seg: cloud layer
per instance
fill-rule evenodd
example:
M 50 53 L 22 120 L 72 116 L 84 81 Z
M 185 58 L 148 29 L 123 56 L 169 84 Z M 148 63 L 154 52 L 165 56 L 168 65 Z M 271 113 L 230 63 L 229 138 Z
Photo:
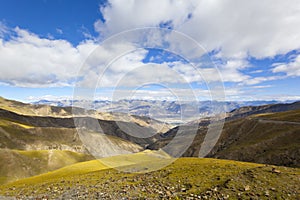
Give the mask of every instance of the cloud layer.
M 94 38 L 90 35 L 78 45 L 74 46 L 66 40 L 43 38 L 29 31 L 17 27 L 11 29 L 0 22 L 0 80 L 2 84 L 26 87 L 50 87 L 73 86 L 80 70 L 84 63 L 89 66 L 89 70 L 84 72 L 85 76 L 81 82 L 86 86 L 92 86 L 99 81 L 99 75 L 103 73 L 103 67 L 107 67 L 107 61 L 111 59 L 125 48 L 135 49 L 134 44 L 119 44 L 110 48 L 103 48 L 99 54 L 89 57 L 94 50 L 99 47 L 99 43 L 114 34 L 132 29 L 148 27 L 160 27 L 172 29 L 183 33 L 205 48 L 218 68 L 224 82 L 236 84 L 240 87 L 244 87 L 254 85 L 253 88 L 265 88 L 259 83 L 300 76 L 300 57 L 297 51 L 293 57 L 284 62 L 271 64 L 268 69 L 252 69 L 253 65 L 249 59 L 270 59 L 300 49 L 300 5 L 298 0 L 256 0 L 250 1 L 228 0 L 163 0 L 127 0 L 109 0 L 108 3 L 99 8 L 105 20 L 97 20 L 93 26 L 100 36 Z M 99 84 L 105 87 L 114 87 L 126 74 L 129 81 L 123 82 L 130 86 L 137 84 L 142 80 L 162 80 L 166 82 L 173 83 L 185 81 L 189 83 L 201 80 L 215 81 L 215 71 L 210 68 L 200 68 L 202 77 L 197 75 L 191 65 L 178 61 L 147 64 L 142 61 L 148 54 L 146 48 L 121 57 L 109 66 Z M 181 81 L 173 78 L 172 69 L 184 77 Z M 240 88 L 235 88 L 230 88 L 230 94 L 240 94 Z M 176 45 L 172 44 L 174 49 L 187 44 L 179 41 Z M 162 36 L 151 40 L 159 43 Z M 57 32 L 64 34 L 58 27 Z M 172 31 L 167 37 L 172 38 Z M 160 74 L 154 73 L 160 70 Z

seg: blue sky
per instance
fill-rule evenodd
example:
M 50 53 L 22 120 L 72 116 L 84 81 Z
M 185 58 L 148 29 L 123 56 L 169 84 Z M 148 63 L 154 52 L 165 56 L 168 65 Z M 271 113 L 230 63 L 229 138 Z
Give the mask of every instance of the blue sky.
M 52 0 L 1 0 L 0 5 L 0 96 L 23 101 L 72 99 L 75 84 L 95 90 L 93 99 L 111 99 L 115 93 L 126 94 L 130 97 L 148 99 L 174 99 L 174 94 L 186 99 L 193 95 L 199 100 L 211 99 L 211 86 L 215 81 L 223 85 L 225 100 L 300 100 L 300 28 L 300 6 L 297 0 L 288 1 L 256 0 L 249 2 L 237 2 L 233 0 L 222 1 L 218 0 L 192 0 L 184 1 L 158 0 L 130 1 L 110 0 L 106 1 Z M 133 34 L 140 34 L 141 41 L 117 41 L 105 46 L 105 42 L 116 34 L 126 36 L 128 29 Z M 134 30 L 147 27 L 167 28 L 169 31 L 162 31 L 160 35 L 142 34 Z M 192 58 L 192 48 L 184 39 L 200 45 L 202 49 L 197 59 Z M 169 39 L 179 37 L 180 33 L 184 35 L 183 40 Z M 154 43 L 160 43 L 159 48 L 153 49 Z M 148 48 L 141 44 L 151 41 Z M 127 48 L 131 52 L 124 53 Z M 187 61 L 186 56 L 192 59 Z
M 31 0 L 27 1 L 17 0 L 12 0 L 10 1 L 1 1 L 0 16 L 1 22 L 10 27 L 14 27 L 18 26 L 21 28 L 26 29 L 42 37 L 52 37 L 56 39 L 64 39 L 75 45 L 85 39 L 84 33 L 88 33 L 94 36 L 98 35 L 97 34 L 94 29 L 93 25 L 95 21 L 102 18 L 101 13 L 98 6 L 106 2 L 105 1 L 95 0 L 87 2 L 83 1 L 61 0 Z

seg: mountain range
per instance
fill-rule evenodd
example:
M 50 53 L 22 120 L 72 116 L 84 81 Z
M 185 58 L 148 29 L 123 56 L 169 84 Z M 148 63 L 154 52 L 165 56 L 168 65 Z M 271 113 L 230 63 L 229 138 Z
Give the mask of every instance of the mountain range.
M 213 116 L 205 115 L 198 119 L 179 125 L 169 124 L 143 116 L 130 115 L 125 113 L 103 112 L 74 107 L 28 104 L 0 98 L 0 158 L 5 161 L 0 164 L 0 195 L 13 195 L 17 193 L 22 198 L 29 198 L 35 188 L 39 188 L 37 195 L 48 195 L 52 197 L 73 198 L 74 190 L 61 194 L 69 190 L 62 184 L 67 181 L 70 188 L 76 185 L 73 181 L 91 176 L 93 178 L 110 174 L 108 178 L 118 185 L 118 173 L 111 172 L 107 166 L 97 164 L 95 158 L 107 163 L 113 163 L 116 169 L 129 167 L 138 170 L 141 166 L 144 171 L 150 166 L 172 159 L 185 140 L 195 133 L 190 145 L 178 160 L 162 171 L 147 173 L 151 180 L 148 187 L 156 185 L 155 176 L 165 181 L 165 172 L 169 170 L 172 175 L 168 175 L 171 179 L 164 189 L 154 188 L 149 190 L 154 198 L 162 197 L 166 198 L 176 194 L 184 198 L 193 194 L 214 198 L 220 195 L 236 195 L 239 190 L 242 198 L 263 196 L 267 198 L 276 196 L 289 197 L 288 194 L 294 197 L 298 195 L 294 187 L 288 188 L 284 186 L 280 186 L 283 193 L 277 193 L 279 189 L 259 191 L 254 188 L 267 186 L 266 177 L 275 182 L 288 179 L 296 185 L 300 173 L 297 169 L 277 167 L 268 165 L 292 167 L 300 168 L 300 102 L 238 107 L 228 112 L 225 116 L 223 129 L 217 142 L 204 159 L 199 158 L 199 152 L 210 127 Z M 192 179 L 181 177 L 186 180 L 176 186 L 175 179 L 180 176 L 177 171 L 181 168 L 192 175 L 198 166 L 203 168 L 205 176 L 212 176 L 213 180 L 205 186 Z M 102 188 L 105 193 L 97 195 L 105 199 L 112 198 L 111 194 L 118 190 L 108 183 L 112 189 Z M 135 196 L 130 183 L 126 182 L 124 191 L 132 193 L 123 196 Z M 175 144 L 166 152 L 162 151 L 165 146 L 172 142 Z M 137 182 L 146 178 L 133 176 L 132 180 Z M 52 188 L 62 192 L 45 191 L 45 187 Z M 236 177 L 222 174 L 227 169 L 229 174 L 238 174 Z M 240 189 L 237 181 L 247 181 Z M 76 188 L 83 195 L 88 189 Z M 86 183 L 81 187 L 90 188 L 92 183 Z M 251 193 L 248 188 L 252 188 L 257 194 Z M 135 186 L 138 191 L 145 186 Z M 203 162 L 212 169 L 205 168 Z M 252 162 L 247 164 L 235 161 Z M 252 179 L 259 181 L 259 183 L 253 182 Z M 179 141 L 174 143 L 174 137 Z
M 109 113 L 128 113 L 131 115 L 141 116 L 145 116 L 165 122 L 171 124 L 178 124 L 183 122 L 185 123 L 199 118 L 206 117 L 214 115 L 214 107 L 218 106 L 223 108 L 224 112 L 229 112 L 235 109 L 246 106 L 257 106 L 269 104 L 281 103 L 277 101 L 227 101 L 223 102 L 211 101 L 184 102 L 161 100 L 125 100 L 112 101 L 106 100 L 84 101 L 86 100 L 59 100 L 61 101 L 41 100 L 33 102 L 31 104 L 40 105 L 46 105 L 62 107 L 70 107 L 74 105 L 88 109 L 92 109 L 96 110 L 100 112 Z M 191 106 L 197 110 L 196 115 L 191 118 L 181 118 L 182 110 Z M 290 101 L 284 102 L 289 103 Z

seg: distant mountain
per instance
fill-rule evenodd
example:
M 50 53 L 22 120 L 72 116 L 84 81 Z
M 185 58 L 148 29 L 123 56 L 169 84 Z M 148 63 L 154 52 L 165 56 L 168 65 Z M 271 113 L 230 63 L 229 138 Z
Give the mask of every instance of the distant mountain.
M 141 116 L 145 116 L 172 124 L 184 123 L 198 119 L 200 117 L 207 117 L 215 114 L 214 111 L 214 106 L 221 107 L 226 112 L 245 106 L 257 106 L 262 105 L 280 103 L 276 101 L 244 101 L 236 102 L 232 101 L 224 102 L 208 101 L 190 102 L 186 102 L 151 100 L 123 100 L 115 101 L 101 100 L 91 101 L 93 102 L 74 100 L 73 102 L 70 100 L 53 101 L 43 100 L 39 100 L 41 101 L 33 102 L 33 104 L 38 105 L 46 105 L 68 107 L 73 105 L 73 104 L 79 107 L 84 107 L 90 109 L 94 109 L 100 112 L 127 113 L 134 115 Z M 189 118 L 181 117 L 182 111 L 188 108 L 188 107 L 192 107 L 193 109 L 197 109 L 196 115 Z

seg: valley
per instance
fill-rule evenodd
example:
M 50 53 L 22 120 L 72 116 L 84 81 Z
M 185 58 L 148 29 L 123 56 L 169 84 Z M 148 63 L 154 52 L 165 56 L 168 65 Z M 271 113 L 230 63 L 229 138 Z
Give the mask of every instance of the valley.
M 295 199 L 299 198 L 300 134 L 300 106 L 299 102 L 288 104 L 274 104 L 270 105 L 242 107 L 227 113 L 223 129 L 219 139 L 214 147 L 205 158 L 198 158 L 200 149 L 210 124 L 210 117 L 205 117 L 177 126 L 171 125 L 145 117 L 127 115 L 120 113 L 102 113 L 97 111 L 78 108 L 72 113 L 71 107 L 62 107 L 26 104 L 1 98 L 0 111 L 0 157 L 2 161 L 0 168 L 0 196 L 7 198 L 11 196 L 21 199 L 67 199 L 118 199 L 122 197 L 157 199 L 209 199 L 213 198 L 222 199 L 248 199 L 252 198 L 271 199 Z M 177 134 L 178 130 L 184 131 L 179 134 L 179 140 L 185 140 L 192 131 L 196 133 L 191 144 L 180 158 L 171 156 L 178 148 L 176 143 L 165 153 L 164 148 Z M 77 124 L 85 124 L 78 129 Z

